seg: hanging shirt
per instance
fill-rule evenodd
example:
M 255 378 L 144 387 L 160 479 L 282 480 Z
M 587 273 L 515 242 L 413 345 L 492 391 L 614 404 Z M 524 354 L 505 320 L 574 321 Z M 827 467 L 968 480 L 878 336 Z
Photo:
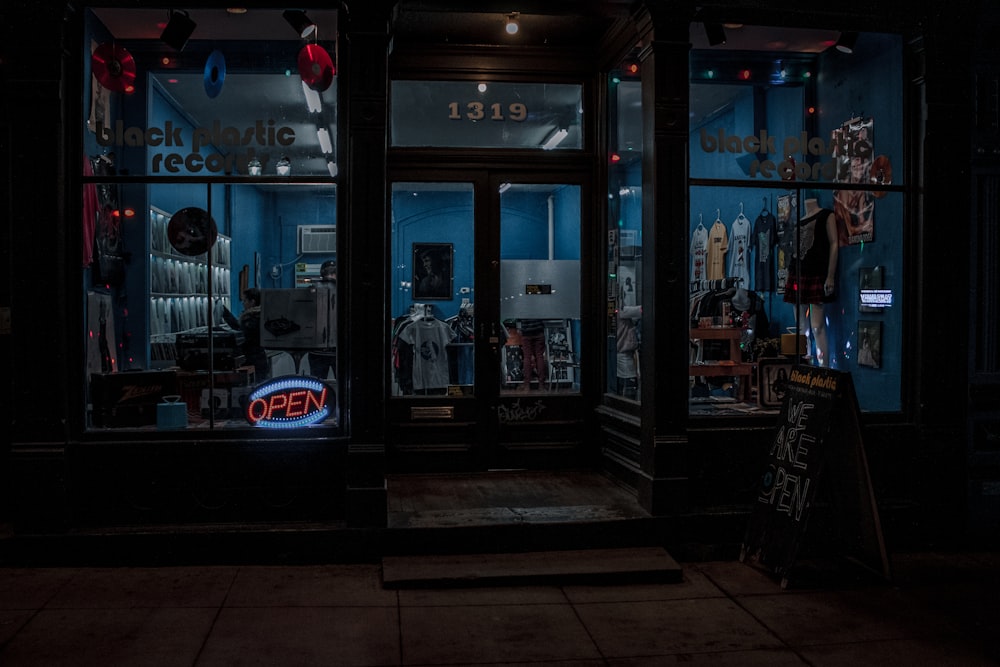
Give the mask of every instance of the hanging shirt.
M 749 220 L 741 213 L 733 223 L 730 234 L 730 244 L 732 251 L 729 255 L 729 264 L 728 277 L 739 278 L 738 285 L 744 287 L 749 286 L 750 276 L 749 268 L 750 262 L 750 238 L 751 226 Z
M 725 258 L 729 247 L 728 234 L 725 224 L 716 219 L 709 232 L 708 239 L 706 267 L 708 280 L 723 280 L 726 276 Z
M 708 230 L 700 222 L 692 234 L 692 240 L 690 248 L 690 254 L 692 259 L 691 274 L 691 281 L 700 281 L 707 278 L 705 265 L 707 257 Z
M 770 292 L 774 290 L 774 258 L 773 249 L 777 242 L 776 231 L 776 217 L 768 211 L 763 211 L 754 221 L 752 234 L 753 250 L 755 254 L 754 268 L 755 290 L 763 292 Z
M 440 320 L 433 319 L 420 319 L 413 322 L 400 332 L 400 338 L 413 348 L 413 368 L 412 373 L 414 391 L 444 388 L 449 384 L 448 359 L 446 346 L 453 340 L 454 333 L 448 324 Z

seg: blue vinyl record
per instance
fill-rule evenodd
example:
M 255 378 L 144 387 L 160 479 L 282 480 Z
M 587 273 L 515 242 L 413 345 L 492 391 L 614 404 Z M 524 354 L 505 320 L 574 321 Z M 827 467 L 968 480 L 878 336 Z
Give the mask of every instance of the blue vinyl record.
M 226 73 L 226 65 L 224 56 L 220 50 L 213 50 L 206 61 L 204 72 L 204 85 L 206 93 L 209 98 L 216 98 L 220 93 L 223 86 Z

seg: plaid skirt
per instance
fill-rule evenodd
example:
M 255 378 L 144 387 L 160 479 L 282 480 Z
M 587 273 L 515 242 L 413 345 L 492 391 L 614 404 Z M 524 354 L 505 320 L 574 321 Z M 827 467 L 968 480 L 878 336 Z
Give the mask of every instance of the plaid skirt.
M 818 304 L 831 302 L 835 300 L 835 294 L 826 295 L 824 291 L 825 277 L 813 276 L 798 276 L 790 275 L 786 283 L 783 300 L 787 303 Z

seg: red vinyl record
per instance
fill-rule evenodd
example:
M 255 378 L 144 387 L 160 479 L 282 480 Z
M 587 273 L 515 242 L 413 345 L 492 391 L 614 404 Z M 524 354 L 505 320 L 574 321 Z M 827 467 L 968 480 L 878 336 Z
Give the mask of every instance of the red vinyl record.
M 308 44 L 299 51 L 298 58 L 298 70 L 303 81 L 312 89 L 321 92 L 330 87 L 335 72 L 333 62 L 328 52 L 317 44 Z
M 133 56 L 124 48 L 113 43 L 103 43 L 96 48 L 92 55 L 92 71 L 100 84 L 111 91 L 129 93 L 134 92 L 134 83 L 136 76 L 136 66 Z

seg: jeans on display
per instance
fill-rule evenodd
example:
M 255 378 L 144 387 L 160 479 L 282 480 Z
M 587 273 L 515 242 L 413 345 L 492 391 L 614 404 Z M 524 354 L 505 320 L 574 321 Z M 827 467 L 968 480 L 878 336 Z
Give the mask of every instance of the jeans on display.
M 534 375 L 541 386 L 547 382 L 547 377 L 545 357 L 545 335 L 532 336 L 522 336 L 523 364 L 523 377 L 524 387 L 529 386 L 532 379 L 532 370 L 536 371 Z

